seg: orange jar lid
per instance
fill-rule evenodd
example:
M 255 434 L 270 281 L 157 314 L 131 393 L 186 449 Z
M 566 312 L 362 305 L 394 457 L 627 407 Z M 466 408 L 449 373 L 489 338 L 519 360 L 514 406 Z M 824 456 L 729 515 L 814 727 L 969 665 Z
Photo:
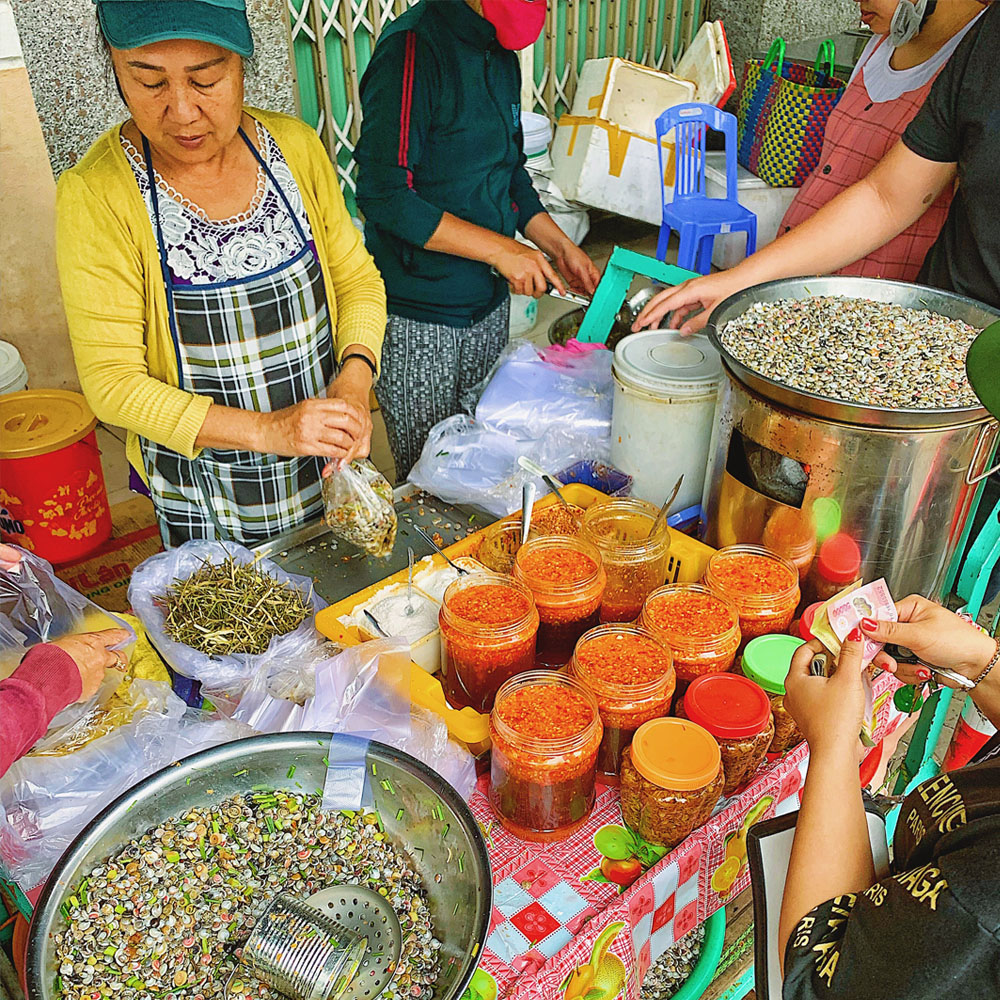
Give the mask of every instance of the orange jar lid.
M 660 787 L 681 790 L 693 790 L 707 786 L 717 776 L 721 763 L 721 751 L 716 739 L 704 728 L 688 720 L 673 718 L 660 718 L 645 723 L 636 731 L 631 744 L 631 760 L 637 771 L 648 780 Z

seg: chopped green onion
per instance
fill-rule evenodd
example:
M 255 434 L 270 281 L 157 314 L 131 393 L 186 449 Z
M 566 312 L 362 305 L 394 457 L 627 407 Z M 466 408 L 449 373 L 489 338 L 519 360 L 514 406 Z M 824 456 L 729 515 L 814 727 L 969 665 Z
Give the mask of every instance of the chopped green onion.
M 292 764 L 289 769 L 286 776 L 288 779 L 292 779 L 296 771 L 296 765 Z

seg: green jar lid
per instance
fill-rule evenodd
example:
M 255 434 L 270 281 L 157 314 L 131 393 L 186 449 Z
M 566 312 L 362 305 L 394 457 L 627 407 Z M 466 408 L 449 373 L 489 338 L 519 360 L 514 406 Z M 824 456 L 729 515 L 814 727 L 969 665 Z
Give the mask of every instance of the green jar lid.
M 749 642 L 744 651 L 741 664 L 743 674 L 758 684 L 769 694 L 783 695 L 785 691 L 784 683 L 795 651 L 805 643 L 802 639 L 786 634 L 774 634 L 757 637 Z

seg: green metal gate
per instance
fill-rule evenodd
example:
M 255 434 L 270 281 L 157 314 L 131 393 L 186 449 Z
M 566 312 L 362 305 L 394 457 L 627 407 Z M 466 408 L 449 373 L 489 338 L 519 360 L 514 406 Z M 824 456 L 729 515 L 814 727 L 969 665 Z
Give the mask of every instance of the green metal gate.
M 581 66 L 586 59 L 616 56 L 667 70 L 692 39 L 703 19 L 704 0 L 550 0 L 545 32 L 521 61 L 532 80 L 533 108 L 555 119 L 571 104 Z M 287 0 L 296 86 L 302 117 L 317 129 L 335 163 L 349 210 L 356 212 L 354 195 L 356 175 L 354 151 L 360 131 L 359 84 L 379 34 L 392 19 L 417 0 Z

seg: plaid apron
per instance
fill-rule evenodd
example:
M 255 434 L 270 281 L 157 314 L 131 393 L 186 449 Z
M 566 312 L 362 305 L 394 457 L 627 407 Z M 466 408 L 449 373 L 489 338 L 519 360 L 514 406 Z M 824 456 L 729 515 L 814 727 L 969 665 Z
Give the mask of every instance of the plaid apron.
M 271 412 L 324 394 L 334 369 L 331 326 L 320 263 L 288 200 L 269 168 L 241 128 L 239 132 L 284 202 L 303 242 L 302 249 L 287 263 L 255 275 L 224 282 L 196 285 L 174 284 L 168 266 L 148 141 L 143 143 L 180 387 L 196 394 L 210 396 L 216 404 L 257 412 Z M 320 473 L 326 459 L 312 456 L 288 458 L 235 449 L 205 449 L 194 461 L 145 438 L 140 438 L 144 464 L 164 543 L 173 547 L 193 538 L 231 540 L 246 544 L 273 538 L 319 516 L 322 510 Z

